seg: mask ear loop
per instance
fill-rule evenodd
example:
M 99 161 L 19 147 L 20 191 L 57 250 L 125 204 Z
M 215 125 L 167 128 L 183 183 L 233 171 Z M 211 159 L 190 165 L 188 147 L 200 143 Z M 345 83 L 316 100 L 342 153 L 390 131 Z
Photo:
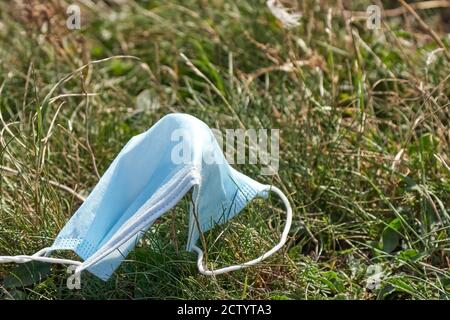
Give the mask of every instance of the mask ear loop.
M 0 256 L 0 263 L 26 263 L 32 261 L 37 261 L 58 264 L 73 265 L 80 266 L 82 263 L 78 261 L 68 259 L 52 258 L 46 256 L 51 252 L 50 248 L 45 248 L 32 255 L 4 256 Z
M 197 246 L 193 246 L 193 250 L 197 252 L 198 256 L 197 265 L 200 273 L 208 276 L 217 275 L 241 269 L 255 265 L 272 255 L 282 247 L 286 243 L 288 234 L 289 233 L 292 221 L 292 208 L 287 198 L 280 189 L 274 186 L 270 186 L 267 190 L 272 191 L 278 195 L 283 202 L 285 206 L 286 212 L 286 223 L 279 243 L 270 250 L 265 253 L 257 258 L 239 265 L 234 265 L 214 270 L 209 270 L 204 266 L 203 259 L 204 254 L 202 250 Z

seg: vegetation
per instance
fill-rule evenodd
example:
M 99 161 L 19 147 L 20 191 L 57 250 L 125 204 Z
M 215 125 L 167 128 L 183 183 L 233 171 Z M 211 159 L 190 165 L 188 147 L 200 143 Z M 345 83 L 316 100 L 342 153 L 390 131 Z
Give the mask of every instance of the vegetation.
M 178 1 L 73 1 L 81 7 L 81 30 L 71 30 L 66 27 L 66 8 L 72 1 L 1 1 L 0 7 L 0 255 L 31 254 L 49 245 L 85 197 L 122 147 L 133 136 L 151 127 L 160 117 L 171 112 L 188 112 L 215 128 L 281 128 L 279 172 L 272 176 L 261 176 L 257 165 L 234 166 L 256 180 L 277 185 L 288 195 L 294 210 L 294 221 L 287 245 L 278 253 L 257 266 L 217 277 L 204 277 L 196 271 L 196 255 L 186 251 L 189 197 L 158 221 L 111 279 L 106 283 L 84 272 L 81 291 L 67 289 L 65 267 L 35 263 L 0 265 L 0 298 L 5 299 L 181 299 L 450 299 L 450 210 L 449 51 L 449 1 L 430 1 L 440 6 L 405 5 L 403 1 L 383 1 L 386 10 L 379 29 L 368 29 L 364 16 L 369 1 L 283 1 L 284 5 L 301 14 L 299 25 L 288 28 L 272 14 L 264 1 L 206 0 Z M 257 199 L 237 217 L 207 234 L 209 264 L 218 267 L 250 260 L 275 245 L 285 220 L 281 204 L 272 198 L 270 204 Z

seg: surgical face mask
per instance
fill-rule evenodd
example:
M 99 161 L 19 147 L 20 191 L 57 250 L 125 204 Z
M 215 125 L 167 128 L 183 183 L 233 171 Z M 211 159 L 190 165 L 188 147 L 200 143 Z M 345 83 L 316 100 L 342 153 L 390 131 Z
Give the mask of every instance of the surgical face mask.
M 10 256 L 0 257 L 0 262 L 6 263 L 11 262 L 22 263 L 34 260 L 55 263 L 77 265 L 76 273 L 81 273 L 84 269 L 106 281 L 118 267 L 155 220 L 175 206 L 189 190 L 193 189 L 193 201 L 189 215 L 189 235 L 187 241 L 187 250 L 198 252 L 198 268 L 201 273 L 207 275 L 215 275 L 251 266 L 265 259 L 281 248 L 286 241 L 292 218 L 292 209 L 285 195 L 276 187 L 259 183 L 232 168 L 227 162 L 212 132 L 207 125 L 195 117 L 185 114 L 168 114 L 147 131 L 132 138 L 119 153 L 88 197 L 60 232 L 51 247 L 43 249 L 34 255 Z M 196 245 L 201 234 L 215 226 L 226 222 L 237 214 L 255 197 L 267 198 L 269 191 L 276 192 L 284 203 L 287 215 L 287 221 L 279 243 L 269 251 L 254 260 L 241 264 L 210 271 L 203 265 L 203 251 Z M 55 250 L 73 250 L 84 262 L 48 257 Z

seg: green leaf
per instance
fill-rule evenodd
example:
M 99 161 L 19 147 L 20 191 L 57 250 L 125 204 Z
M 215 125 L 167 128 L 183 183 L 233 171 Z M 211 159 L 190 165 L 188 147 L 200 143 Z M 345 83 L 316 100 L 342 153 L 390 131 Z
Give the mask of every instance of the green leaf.
M 416 261 L 420 256 L 418 251 L 413 249 L 409 249 L 399 252 L 398 255 L 399 259 L 405 261 Z
M 273 300 L 292 300 L 292 299 L 285 295 L 272 295 L 270 298 Z
M 225 86 L 222 78 L 219 72 L 210 60 L 207 53 L 205 49 L 199 41 L 193 41 L 199 55 L 199 60 L 195 60 L 197 67 L 201 69 L 204 73 L 208 75 L 208 77 L 222 94 L 225 94 Z
M 403 179 L 404 184 L 405 182 L 406 188 L 404 188 L 408 191 L 416 191 L 421 192 L 420 186 L 417 183 L 414 179 L 408 176 L 404 176 Z
M 382 250 L 388 253 L 390 253 L 394 251 L 398 246 L 400 241 L 400 235 L 398 231 L 401 227 L 401 221 L 397 218 L 393 220 L 389 223 L 389 224 L 384 230 L 382 234 Z
M 378 293 L 377 298 L 381 300 L 388 299 L 390 295 L 396 291 L 396 289 L 393 285 L 389 284 L 387 284 L 383 286 Z
M 10 300 L 12 296 L 12 299 L 17 300 L 25 300 L 27 299 L 27 295 L 26 293 L 22 291 L 17 289 L 13 289 L 10 293 L 11 297 L 9 298 Z
M 133 65 L 134 64 L 128 61 L 122 61 L 117 59 L 113 59 L 110 64 L 110 68 L 114 76 L 122 76 L 127 73 L 132 69 Z
M 50 266 L 48 263 L 32 261 L 32 262 L 21 264 L 10 272 L 10 274 L 6 276 L 3 282 L 3 286 L 6 288 L 13 288 L 24 287 L 32 285 L 43 281 L 47 277 L 50 272 Z

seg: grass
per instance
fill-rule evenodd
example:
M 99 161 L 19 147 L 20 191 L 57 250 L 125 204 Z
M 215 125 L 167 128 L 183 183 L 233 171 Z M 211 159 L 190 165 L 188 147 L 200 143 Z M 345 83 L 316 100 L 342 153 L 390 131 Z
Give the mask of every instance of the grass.
M 0 255 L 30 254 L 50 244 L 81 202 L 74 194 L 87 195 L 120 149 L 132 136 L 149 128 L 161 117 L 170 112 L 186 112 L 196 116 L 214 128 L 281 128 L 279 174 L 272 176 L 261 176 L 257 165 L 239 165 L 235 168 L 262 182 L 276 184 L 288 195 L 294 210 L 294 220 L 288 243 L 282 251 L 255 267 L 211 278 L 198 274 L 195 254 L 185 252 L 189 196 L 158 222 L 107 283 L 83 273 L 81 291 L 67 290 L 65 268 L 39 265 L 0 265 L 0 299 L 144 299 L 450 299 L 450 203 L 449 60 L 430 30 L 448 47 L 448 8 L 414 9 L 430 29 L 425 28 L 409 11 L 382 19 L 382 30 L 367 30 L 364 20 L 348 21 L 341 10 L 365 11 L 369 1 L 313 1 L 285 2 L 303 14 L 299 26 L 286 30 L 269 11 L 264 1 L 152 1 L 102 2 L 81 1 L 82 29 L 72 31 L 65 28 L 65 1 L 30 2 L 26 5 L 0 3 Z M 245 261 L 267 250 L 279 238 L 284 217 L 275 199 L 269 203 L 254 201 L 239 217 L 207 234 L 208 256 L 218 267 Z M 381 272 L 379 286 L 367 285 L 374 272 Z M 385 1 L 385 8 L 403 8 L 400 2 Z

